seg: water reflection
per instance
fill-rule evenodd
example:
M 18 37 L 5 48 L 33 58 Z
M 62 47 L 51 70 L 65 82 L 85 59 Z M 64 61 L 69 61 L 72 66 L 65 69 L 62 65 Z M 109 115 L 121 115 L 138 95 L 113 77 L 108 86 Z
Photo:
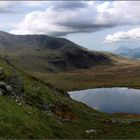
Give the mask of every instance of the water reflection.
M 103 112 L 112 113 L 118 112 L 129 113 L 135 113 L 140 114 L 140 90 L 127 88 L 98 88 L 96 89 L 90 89 L 86 90 L 76 91 L 69 92 L 70 96 L 75 100 L 82 102 L 93 108 Z

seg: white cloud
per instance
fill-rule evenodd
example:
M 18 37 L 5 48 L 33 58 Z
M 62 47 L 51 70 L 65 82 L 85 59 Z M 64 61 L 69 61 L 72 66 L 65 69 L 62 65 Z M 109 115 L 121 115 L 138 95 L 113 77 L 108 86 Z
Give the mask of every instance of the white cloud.
M 43 11 L 38 11 L 32 12 L 26 15 L 24 19 L 19 23 L 17 24 L 13 30 L 11 30 L 11 33 L 18 34 L 39 34 L 60 35 L 65 35 L 70 33 L 85 32 L 92 32 L 111 27 L 116 26 L 130 24 L 128 25 L 140 24 L 140 2 L 138 1 L 132 1 L 134 2 L 128 1 L 118 1 L 108 2 L 110 1 L 102 2 L 97 2 L 75 1 L 61 1 L 55 2 L 57 1 L 53 1 L 49 3 L 44 3 L 48 6 L 47 10 Z M 30 2 L 31 5 L 37 5 L 33 2 Z
M 111 35 L 107 35 L 106 39 L 105 37 L 105 42 L 108 43 L 113 43 L 125 41 L 138 40 L 140 40 L 140 27 L 136 28 L 135 28 L 125 32 L 123 31 L 115 33 Z

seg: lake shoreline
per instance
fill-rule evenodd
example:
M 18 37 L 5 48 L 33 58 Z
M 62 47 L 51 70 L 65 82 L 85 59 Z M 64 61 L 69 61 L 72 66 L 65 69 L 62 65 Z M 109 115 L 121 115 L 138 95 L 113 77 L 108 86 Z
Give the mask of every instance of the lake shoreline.
M 139 104 L 140 94 L 140 90 L 128 87 L 114 87 L 108 88 L 102 87 L 104 88 L 96 88 L 83 90 L 73 91 L 69 91 L 68 93 L 70 96 L 70 98 L 79 102 L 81 102 L 94 109 L 95 110 L 105 113 L 112 114 L 116 113 L 121 114 L 136 114 L 140 115 L 140 109 L 138 108 Z

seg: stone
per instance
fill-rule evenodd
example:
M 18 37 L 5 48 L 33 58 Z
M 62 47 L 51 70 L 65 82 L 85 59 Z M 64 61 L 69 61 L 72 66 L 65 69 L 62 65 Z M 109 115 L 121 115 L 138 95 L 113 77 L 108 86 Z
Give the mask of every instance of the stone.
M 16 102 L 18 102 L 17 98 L 15 101 Z
M 0 74 L 4 73 L 4 68 L 0 68 Z
M 0 86 L 5 86 L 6 88 L 6 83 L 1 81 L 0 84 Z
M 21 103 L 18 103 L 19 106 L 21 106 Z
M 6 88 L 8 92 L 12 92 L 12 87 L 10 85 L 6 85 Z
M 86 130 L 86 133 L 93 133 L 94 132 L 95 134 L 96 130 L 94 129 L 93 129 Z
M 10 92 L 10 96 L 12 94 L 12 90 L 11 86 L 8 85 L 4 82 L 0 82 L 0 90 L 2 91 L 3 95 L 9 95 Z
M 0 96 L 4 95 L 3 94 L 1 90 L 0 91 Z
M 32 112 L 27 112 L 27 114 L 32 115 Z

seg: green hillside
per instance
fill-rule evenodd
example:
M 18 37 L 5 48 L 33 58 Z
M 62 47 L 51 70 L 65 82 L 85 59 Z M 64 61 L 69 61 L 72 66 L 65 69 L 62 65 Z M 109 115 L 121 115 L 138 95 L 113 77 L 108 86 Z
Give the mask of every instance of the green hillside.
M 42 81 L 34 77 L 27 74 L 23 71 L 17 69 L 7 61 L 1 58 L 0 61 L 0 66 L 2 71 L 0 75 L 0 84 L 2 93 L 0 99 L 0 138 L 37 138 L 35 139 L 43 138 L 129 138 L 138 138 L 140 133 L 139 126 L 139 119 L 135 118 L 125 115 L 111 115 L 104 113 L 99 112 L 92 109 L 81 103 L 76 102 L 70 99 L 67 93 L 63 92 L 63 91 L 52 86 L 53 85 L 46 84 Z M 137 125 L 134 123 L 137 122 Z
M 67 138 L 76 139 L 84 138 L 82 139 L 95 138 L 140 138 L 140 131 L 139 127 L 140 123 L 139 115 L 125 114 L 109 114 L 100 112 L 93 109 L 84 104 L 75 101 L 70 98 L 67 92 L 69 90 L 108 86 L 127 86 L 131 85 L 135 87 L 140 87 L 139 82 L 139 71 L 140 65 L 139 61 L 134 61 L 116 56 L 108 53 L 94 52 L 85 49 L 65 39 L 58 39 L 46 36 L 15 36 L 1 31 L 0 35 L 2 39 L 0 42 L 0 52 L 2 56 L 0 58 L 0 138 L 5 139 L 3 138 L 38 139 L 58 139 Z M 43 46 L 45 41 L 46 46 Z

